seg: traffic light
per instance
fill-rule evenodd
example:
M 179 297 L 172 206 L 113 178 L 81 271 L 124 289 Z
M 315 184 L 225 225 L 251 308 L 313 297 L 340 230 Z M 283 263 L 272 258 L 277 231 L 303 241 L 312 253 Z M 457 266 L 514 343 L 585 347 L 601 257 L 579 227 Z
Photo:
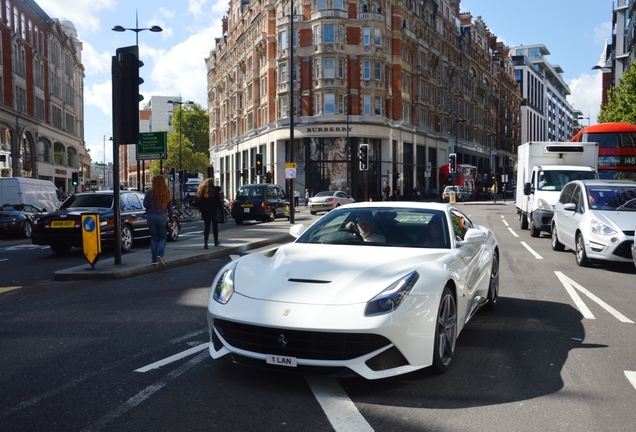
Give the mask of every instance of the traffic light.
M 359 147 L 359 170 L 364 171 L 368 170 L 368 149 L 369 145 L 367 144 L 360 144 Z
M 179 172 L 179 182 L 182 183 L 182 184 L 186 182 L 186 172 L 184 169 L 180 169 Z
M 262 176 L 263 174 L 263 154 L 261 153 L 257 153 L 256 156 L 256 175 L 258 176 Z
M 79 183 L 79 172 L 72 172 L 72 184 L 73 186 L 77 186 Z
M 175 171 L 176 171 L 174 167 L 172 167 L 170 171 L 170 181 L 174 182 L 175 178 Z
M 449 172 L 451 173 L 455 173 L 457 169 L 457 156 L 455 153 L 451 153 L 449 156 Z
M 134 144 L 139 142 L 139 102 L 144 99 L 139 93 L 139 85 L 144 82 L 139 75 L 139 69 L 144 65 L 139 59 L 138 50 L 138 46 L 133 46 L 117 48 L 113 64 L 113 99 L 114 133 L 118 135 L 116 141 L 120 144 Z

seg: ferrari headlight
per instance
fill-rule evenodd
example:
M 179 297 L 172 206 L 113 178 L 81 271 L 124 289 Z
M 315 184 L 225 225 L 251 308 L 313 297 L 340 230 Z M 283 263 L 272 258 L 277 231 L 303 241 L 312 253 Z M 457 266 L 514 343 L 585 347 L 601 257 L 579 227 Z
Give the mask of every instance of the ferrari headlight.
M 545 211 L 553 211 L 553 207 L 545 200 L 541 198 L 540 197 L 537 201 L 538 208 Z
M 593 218 L 590 222 L 590 228 L 592 233 L 600 235 L 609 236 L 617 234 L 617 231 L 605 224 Z
M 417 272 L 413 272 L 396 281 L 367 303 L 365 310 L 365 316 L 375 316 L 389 313 L 397 309 L 407 295 L 408 295 L 419 278 L 419 274 Z
M 213 299 L 221 304 L 226 304 L 230 299 L 234 292 L 234 274 L 237 263 L 238 262 L 234 261 L 224 270 L 213 289 L 212 295 Z

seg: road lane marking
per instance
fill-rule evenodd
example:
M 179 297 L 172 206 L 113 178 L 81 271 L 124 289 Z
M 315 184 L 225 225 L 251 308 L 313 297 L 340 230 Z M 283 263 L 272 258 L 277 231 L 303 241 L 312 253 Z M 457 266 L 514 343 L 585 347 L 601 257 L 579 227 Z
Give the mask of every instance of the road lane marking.
M 625 323 L 629 323 L 633 324 L 634 322 L 626 317 L 615 309 L 588 290 L 573 280 L 566 276 L 561 272 L 555 271 L 555 273 L 559 278 L 564 285 L 564 286 L 568 285 L 573 288 L 575 288 L 581 292 L 608 312 L 621 322 Z
M 593 314 L 580 297 L 576 291 L 573 287 L 570 279 L 566 277 L 562 272 L 555 271 L 556 276 L 557 276 L 568 293 L 571 297 L 577 307 L 584 318 L 589 319 L 595 319 Z
M 157 369 L 161 367 L 189 356 L 206 349 L 209 347 L 209 342 L 207 342 L 173 355 L 138 369 L 134 370 L 134 372 L 139 372 L 144 373 L 150 370 Z
M 536 252 L 529 246 L 524 242 L 522 240 L 521 244 L 537 259 L 543 259 L 543 257 Z
M 513 236 L 518 238 L 519 236 L 514 232 L 512 228 L 508 227 L 508 229 L 512 234 Z
M 0 287 L 0 293 L 3 293 L 18 289 L 22 288 L 22 286 L 10 286 L 8 287 Z
M 360 414 L 355 405 L 338 383 L 336 379 L 316 376 L 305 376 L 306 379 L 315 397 L 318 401 L 335 431 L 340 432 L 362 432 L 373 431 L 373 429 L 362 415 Z
M 636 389 L 636 372 L 634 371 L 624 371 L 624 373 L 627 378 L 633 387 Z
M 165 386 L 179 377 L 193 367 L 210 357 L 208 353 L 201 353 L 178 368 L 170 372 L 166 376 L 151 384 L 118 407 L 108 413 L 96 422 L 88 426 L 84 431 L 98 431 L 104 429 L 108 429 L 108 424 L 120 417 L 124 416 L 131 410 L 149 398 Z

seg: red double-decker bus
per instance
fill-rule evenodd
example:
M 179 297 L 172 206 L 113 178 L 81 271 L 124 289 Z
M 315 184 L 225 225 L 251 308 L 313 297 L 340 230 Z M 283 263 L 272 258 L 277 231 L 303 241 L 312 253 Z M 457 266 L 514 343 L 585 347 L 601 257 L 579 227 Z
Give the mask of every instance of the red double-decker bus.
M 584 128 L 569 141 L 576 142 L 599 142 L 598 176 L 602 179 L 636 180 L 636 125 L 627 123 L 610 122 L 592 125 Z

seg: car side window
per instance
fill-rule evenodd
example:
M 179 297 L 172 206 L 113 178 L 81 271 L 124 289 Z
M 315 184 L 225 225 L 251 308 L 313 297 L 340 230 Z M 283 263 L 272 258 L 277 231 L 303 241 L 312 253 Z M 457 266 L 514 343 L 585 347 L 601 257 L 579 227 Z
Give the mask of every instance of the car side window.
M 576 206 L 577 212 L 582 212 L 581 203 L 582 205 L 581 196 L 581 192 L 579 187 L 577 186 L 572 194 L 572 196 L 569 202 L 574 203 Z
M 466 218 L 463 214 L 453 210 L 451 213 L 451 217 L 454 234 L 457 240 L 463 240 L 468 229 L 472 228 L 472 222 Z
M 559 199 L 559 201 L 563 204 L 570 202 L 571 196 L 572 198 L 572 193 L 575 188 L 576 184 L 568 184 L 563 190 Z
M 129 197 L 129 201 L 130 207 L 132 210 L 141 210 L 143 209 L 143 205 L 140 201 L 139 196 L 135 194 L 132 194 L 127 197 Z
M 128 199 L 128 195 L 127 194 L 123 194 L 120 199 L 121 201 L 120 206 L 121 210 L 127 211 L 131 210 L 131 207 Z

